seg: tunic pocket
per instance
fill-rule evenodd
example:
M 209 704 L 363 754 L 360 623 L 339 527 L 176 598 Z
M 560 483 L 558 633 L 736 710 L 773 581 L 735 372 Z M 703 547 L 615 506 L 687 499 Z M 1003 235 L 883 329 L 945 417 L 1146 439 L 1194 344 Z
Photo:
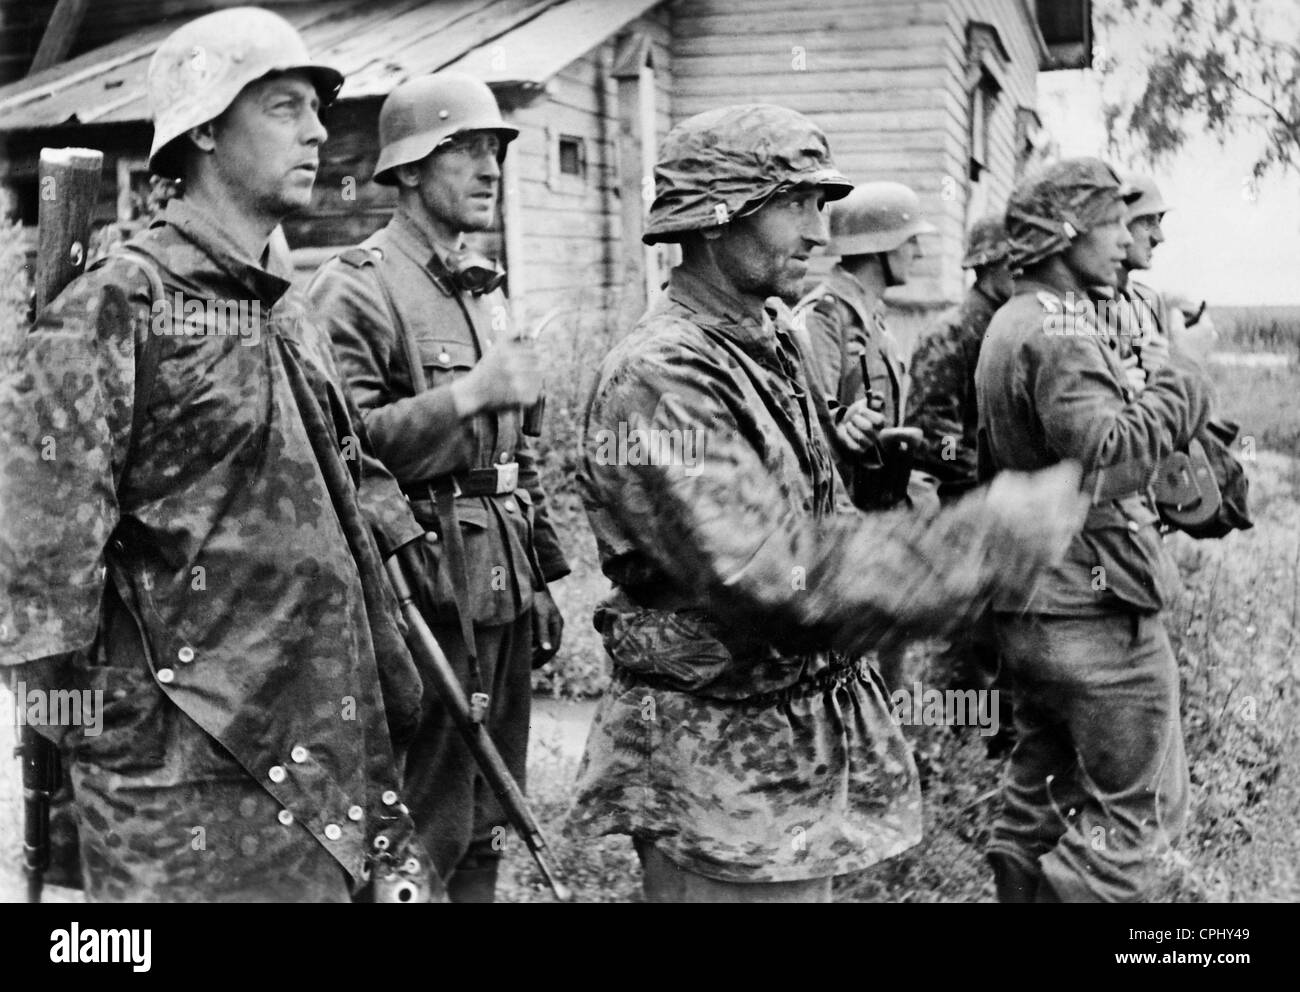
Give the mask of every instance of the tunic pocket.
M 417 343 L 428 386 L 433 388 L 450 382 L 472 369 L 478 360 L 475 348 L 470 342 L 454 339 L 421 338 Z

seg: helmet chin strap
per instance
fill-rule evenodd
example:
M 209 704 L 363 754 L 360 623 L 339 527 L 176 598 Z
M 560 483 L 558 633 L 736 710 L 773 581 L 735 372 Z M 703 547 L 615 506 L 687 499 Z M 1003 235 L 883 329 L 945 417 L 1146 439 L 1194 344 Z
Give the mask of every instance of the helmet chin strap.
M 886 287 L 890 287 L 902 285 L 902 281 L 896 277 L 889 260 L 889 252 L 881 252 L 878 253 Z

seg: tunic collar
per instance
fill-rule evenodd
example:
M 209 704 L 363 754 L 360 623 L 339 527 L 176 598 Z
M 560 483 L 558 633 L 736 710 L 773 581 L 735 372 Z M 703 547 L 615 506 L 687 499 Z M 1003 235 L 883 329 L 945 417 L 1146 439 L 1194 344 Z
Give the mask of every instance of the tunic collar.
M 399 208 L 393 215 L 388 227 L 394 245 L 413 261 L 428 270 L 438 288 L 446 295 L 452 295 L 455 289 L 449 260 L 452 254 L 459 250 L 459 246 L 447 246 L 433 240 L 424 227 L 419 224 L 405 211 Z
M 770 302 L 765 306 L 757 306 L 723 290 L 681 267 L 676 267 L 670 275 L 667 296 L 672 302 L 690 311 L 697 325 L 720 331 L 747 351 L 761 355 L 775 356 L 777 349 L 777 332 L 787 330 L 777 326 L 783 319 L 782 309 Z

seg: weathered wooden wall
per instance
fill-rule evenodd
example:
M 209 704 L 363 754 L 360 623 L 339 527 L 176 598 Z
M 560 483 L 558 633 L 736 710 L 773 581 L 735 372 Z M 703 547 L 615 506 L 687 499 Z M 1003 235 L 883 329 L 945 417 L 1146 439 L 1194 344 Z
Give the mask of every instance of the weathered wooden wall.
M 925 213 L 941 231 L 926 240 L 914 283 L 898 294 L 901 301 L 932 306 L 958 297 L 964 284 L 960 268 L 961 240 L 966 221 L 968 132 L 966 23 L 973 19 L 994 25 L 1012 56 L 1006 74 L 1011 92 L 1003 94 L 992 127 L 994 185 L 1004 199 L 1013 177 L 1014 104 L 1033 106 L 1037 61 L 1026 7 L 1017 0 L 830 0 L 812 6 L 795 0 L 680 0 L 673 7 L 674 121 L 729 102 L 775 102 L 808 114 L 826 130 L 837 165 L 854 181 L 894 180 L 907 183 L 919 193 Z M 830 263 L 822 260 L 814 271 L 823 271 Z
M 961 196 L 939 202 L 941 209 L 937 222 L 946 244 L 960 244 L 964 231 L 977 217 L 971 213 L 985 213 L 972 201 L 965 171 L 969 147 L 969 101 L 964 82 L 967 70 L 967 24 L 981 21 L 996 28 L 1009 56 L 1002 73 L 1006 88 L 999 94 L 989 126 L 989 172 L 980 180 L 989 187 L 982 192 L 988 209 L 1003 210 L 1017 177 L 1016 116 L 1017 107 L 1036 108 L 1039 50 L 1032 25 L 1026 17 L 1026 5 L 1019 0 L 950 0 L 945 43 L 948 64 L 944 97 L 946 121 L 943 133 L 946 169 L 962 180 Z M 955 287 L 950 283 L 944 283 L 949 296 Z
M 621 258 L 622 228 L 619 199 L 618 113 L 617 84 L 610 76 L 617 41 L 613 38 L 564 69 L 548 86 L 548 98 L 516 112 L 513 120 L 521 130 L 515 152 L 518 156 L 523 227 L 522 258 L 510 261 L 521 294 L 522 312 L 533 320 L 554 307 L 591 312 L 617 313 L 623 277 Z M 673 93 L 670 57 L 671 36 L 667 11 L 660 8 L 628 26 L 627 31 L 645 31 L 654 47 L 657 129 L 656 141 L 668 130 Z M 552 159 L 554 142 L 560 134 L 579 136 L 586 141 L 587 169 L 585 180 L 559 175 Z

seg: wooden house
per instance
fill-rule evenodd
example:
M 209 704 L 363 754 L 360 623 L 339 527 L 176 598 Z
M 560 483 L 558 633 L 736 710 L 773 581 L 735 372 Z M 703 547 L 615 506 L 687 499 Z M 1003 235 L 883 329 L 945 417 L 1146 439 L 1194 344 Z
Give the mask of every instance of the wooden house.
M 358 241 L 386 221 L 395 194 L 369 181 L 377 153 L 376 120 L 382 97 L 405 78 L 452 67 L 487 80 L 521 135 L 506 160 L 500 224 L 484 243 L 508 267 L 510 296 L 518 318 L 529 324 L 557 308 L 579 322 L 626 323 L 662 282 L 673 248 L 644 248 L 639 238 L 656 146 L 670 125 L 704 109 L 735 102 L 778 102 L 810 115 L 826 130 L 837 165 L 853 180 L 896 179 L 915 187 L 939 233 L 928 238 L 918 278 L 897 295 L 901 306 L 928 309 L 954 300 L 962 293 L 961 239 L 968 222 L 1004 202 L 1017 176 L 1047 144 L 1035 111 L 1037 72 L 1090 63 L 1090 0 L 732 0 L 327 0 L 266 3 L 298 26 L 315 58 L 344 72 L 348 82 L 324 120 L 330 132 L 311 208 L 285 226 L 304 271 L 343 245 Z M 157 43 L 178 24 L 230 0 L 38 0 L 0 18 L 0 177 L 26 224 L 36 221 L 36 154 L 43 145 L 80 145 L 104 149 L 107 167 L 100 218 L 128 223 L 138 217 L 148 181 L 145 161 L 151 133 L 144 93 L 145 68 Z

